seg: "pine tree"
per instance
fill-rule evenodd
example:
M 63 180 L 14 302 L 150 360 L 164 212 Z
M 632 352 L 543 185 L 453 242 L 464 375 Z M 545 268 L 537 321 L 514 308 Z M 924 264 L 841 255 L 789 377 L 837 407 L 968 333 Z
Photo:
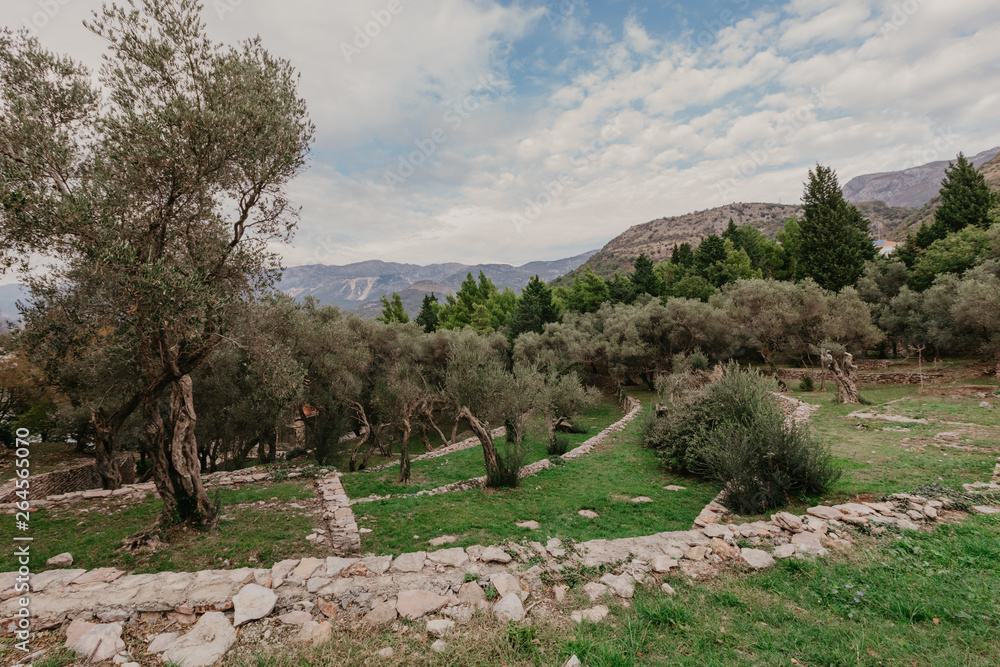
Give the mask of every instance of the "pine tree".
M 634 271 L 630 278 L 636 295 L 645 294 L 649 294 L 655 296 L 662 296 L 664 289 L 663 280 L 656 274 L 652 260 L 646 254 L 641 254 L 634 262 Z
M 675 244 L 671 257 L 671 263 L 683 267 L 690 267 L 694 265 L 694 254 L 690 243 L 683 243 L 679 245 Z
M 512 341 L 523 333 L 530 332 L 541 334 L 544 330 L 545 324 L 557 321 L 558 313 L 552 299 L 552 290 L 537 276 L 533 276 L 518 299 L 514 310 L 508 323 L 508 337 Z
M 831 168 L 817 165 L 815 172 L 810 169 L 808 182 L 803 196 L 804 214 L 801 224 L 801 255 L 798 268 L 798 276 L 812 278 L 823 288 L 835 291 L 854 284 L 863 272 L 865 261 L 872 259 L 878 254 L 870 236 L 869 223 L 863 217 L 856 207 L 846 201 L 839 186 L 836 174 Z
M 983 174 L 959 152 L 956 163 L 949 163 L 941 190 L 942 205 L 935 211 L 935 226 L 940 228 L 945 232 L 937 237 L 942 239 L 945 234 L 960 231 L 970 225 L 988 228 L 990 210 L 995 201 Z
M 379 321 L 387 324 L 396 322 L 405 324 L 409 322 L 409 317 L 406 313 L 399 294 L 395 292 L 393 292 L 391 301 L 383 295 L 380 298 L 382 306 L 382 313 L 380 317 L 376 318 Z
M 725 245 L 725 241 L 720 237 L 714 234 L 706 237 L 702 240 L 694 254 L 694 265 L 700 275 L 705 276 L 705 272 L 717 262 L 724 262 L 727 255 Z
M 431 293 L 424 296 L 420 313 L 416 319 L 416 323 L 423 327 L 425 333 L 431 333 L 437 330 L 438 324 L 440 306 L 435 294 Z

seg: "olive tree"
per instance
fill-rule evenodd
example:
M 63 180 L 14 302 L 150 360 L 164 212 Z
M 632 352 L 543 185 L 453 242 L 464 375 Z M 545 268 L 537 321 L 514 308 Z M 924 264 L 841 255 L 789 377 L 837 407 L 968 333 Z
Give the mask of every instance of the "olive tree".
M 28 281 L 33 291 L 48 285 L 85 307 L 75 313 L 83 332 L 94 326 L 107 328 L 127 353 L 139 387 L 95 411 L 93 419 L 106 487 L 121 483 L 114 464 L 117 432 L 134 409 L 142 407 L 147 450 L 154 461 L 154 479 L 163 503 L 162 519 L 214 524 L 216 512 L 201 482 L 195 435 L 196 418 L 191 374 L 223 340 L 232 310 L 269 286 L 281 265 L 269 245 L 290 236 L 298 216 L 286 193 L 286 184 L 302 169 L 313 133 L 291 64 L 269 54 L 258 37 L 228 48 L 209 40 L 197 0 L 136 0 L 134 10 L 106 4 L 87 27 L 109 45 L 97 90 L 86 68 L 48 51 L 26 34 L 0 36 L 0 217 L 0 251 L 5 265 L 28 269 L 35 252 L 54 259 L 46 275 Z M 161 396 L 169 392 L 169 409 L 161 411 Z

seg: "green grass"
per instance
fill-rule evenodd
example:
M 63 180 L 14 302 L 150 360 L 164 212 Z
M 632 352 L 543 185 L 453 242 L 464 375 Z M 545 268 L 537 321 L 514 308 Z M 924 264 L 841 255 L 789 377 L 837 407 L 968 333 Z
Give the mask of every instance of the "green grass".
M 460 539 L 454 546 L 495 544 L 505 539 L 545 540 L 548 536 L 580 541 L 645 535 L 670 530 L 688 530 L 698 513 L 717 494 L 718 489 L 709 484 L 668 474 L 659 467 L 655 453 L 639 446 L 638 424 L 634 421 L 626 430 L 606 441 L 614 445 L 602 447 L 588 455 L 522 480 L 521 488 L 507 491 L 476 490 L 410 499 L 394 499 L 355 504 L 353 508 L 360 525 L 374 531 L 362 536 L 363 551 L 384 554 L 395 554 L 427 548 L 429 539 L 443 535 L 454 535 Z M 529 519 L 539 521 L 541 528 L 535 531 L 515 527 L 515 521 Z M 577 515 L 580 509 L 593 509 L 601 515 L 598 519 L 587 519 Z M 671 483 L 687 487 L 686 491 L 672 492 L 662 489 Z M 654 499 L 652 503 L 631 503 L 631 497 L 646 496 Z
M 590 667 L 646 665 L 910 665 L 934 667 L 949 665 L 995 665 L 1000 654 L 1000 550 L 1000 521 L 974 517 L 960 525 L 940 526 L 933 534 L 915 533 L 901 539 L 883 539 L 834 562 L 780 561 L 776 568 L 761 574 L 731 578 L 707 585 L 672 579 L 677 597 L 643 590 L 631 610 L 615 609 L 612 620 L 601 625 L 586 625 L 561 643 L 558 660 L 575 654 Z
M 83 464 L 91 463 L 95 461 L 94 457 L 76 453 L 74 444 L 43 442 L 30 445 L 30 471 L 33 476 L 39 475 L 56 470 Z M 15 459 L 13 455 L 0 459 L 0 485 L 16 476 Z
M 398 483 L 399 468 L 395 466 L 381 471 L 355 473 L 342 476 L 341 480 L 347 494 L 350 498 L 361 498 L 373 495 L 381 496 L 412 493 L 484 475 L 485 471 L 482 449 L 478 446 L 441 457 L 414 462 L 411 466 L 411 478 L 408 484 Z M 603 401 L 576 421 L 591 427 L 588 434 L 566 434 L 572 448 L 597 434 L 602 429 L 623 417 L 614 400 Z M 547 458 L 544 436 L 536 435 L 530 432 L 525 441 L 526 452 L 525 465 Z M 502 453 L 504 438 L 496 439 L 497 447 Z
M 204 532 L 184 527 L 172 528 L 168 533 L 169 546 L 151 554 L 117 553 L 123 539 L 153 524 L 160 514 L 162 502 L 150 496 L 140 504 L 129 504 L 118 510 L 120 503 L 112 501 L 87 506 L 91 510 L 83 514 L 76 505 L 65 509 L 41 509 L 31 516 L 31 527 L 33 568 L 39 572 L 48 558 L 63 552 L 72 552 L 75 562 L 73 567 L 89 569 L 110 566 L 139 573 L 167 571 L 192 571 L 209 568 L 268 567 L 283 558 L 326 554 L 324 549 L 304 540 L 321 519 L 287 506 L 295 501 L 314 498 L 308 483 L 289 482 L 271 485 L 220 490 L 217 497 L 222 501 L 221 519 L 217 530 Z M 0 540 L 11 544 L 14 533 L 13 520 L 0 523 Z M 8 553 L 0 556 L 0 572 L 13 569 L 14 565 Z M 239 508 L 230 506 L 262 502 L 276 504 L 272 506 L 255 504 Z
M 953 399 L 948 388 L 927 388 L 924 396 L 918 396 L 919 386 L 874 387 L 861 393 L 872 405 L 856 406 L 836 404 L 833 393 L 793 392 L 792 396 L 820 406 L 811 421 L 811 426 L 819 441 L 830 446 L 835 457 L 844 470 L 844 475 L 834 488 L 830 499 L 840 499 L 863 495 L 881 495 L 908 491 L 921 484 L 938 483 L 958 489 L 965 483 L 989 480 L 999 451 L 1000 430 L 994 429 L 999 412 L 978 408 L 980 398 Z M 990 428 L 970 429 L 973 433 L 960 444 L 997 448 L 997 453 L 967 452 L 935 446 L 933 438 L 937 433 L 962 430 L 958 427 L 941 424 L 900 424 L 875 420 L 861 420 L 862 429 L 858 429 L 859 419 L 846 417 L 857 410 L 875 413 L 898 414 L 978 423 Z M 909 431 L 887 431 L 882 429 L 903 427 Z M 922 446 L 924 451 L 907 451 Z

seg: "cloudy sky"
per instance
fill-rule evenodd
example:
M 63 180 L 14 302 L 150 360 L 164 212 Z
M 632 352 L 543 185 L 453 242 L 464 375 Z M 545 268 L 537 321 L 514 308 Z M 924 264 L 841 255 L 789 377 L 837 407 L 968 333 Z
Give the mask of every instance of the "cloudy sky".
M 287 266 L 379 259 L 422 264 L 447 261 L 519 263 L 564 257 L 599 247 L 631 225 L 737 201 L 797 202 L 808 167 L 818 162 L 834 166 L 843 182 L 858 174 L 898 169 L 1000 145 L 1000 4 L 995 0 L 649 0 L 645 2 L 568 0 L 205 0 L 204 15 L 213 38 L 230 44 L 259 33 L 272 53 L 288 58 L 302 73 L 302 90 L 318 132 L 308 171 L 291 186 L 304 215 L 295 241 L 282 249 Z M 80 25 L 101 0 L 2 0 L 0 24 L 30 27 L 49 48 L 66 52 L 94 68 L 104 45 Z

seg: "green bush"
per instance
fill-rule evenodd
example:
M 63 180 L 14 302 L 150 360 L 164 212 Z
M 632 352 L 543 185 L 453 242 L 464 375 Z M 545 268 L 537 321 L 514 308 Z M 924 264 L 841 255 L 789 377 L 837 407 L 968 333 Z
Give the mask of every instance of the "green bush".
M 802 379 L 799 384 L 799 391 L 806 392 L 815 392 L 815 384 L 811 376 L 807 374 Z
M 741 368 L 736 364 L 728 364 L 722 378 L 700 389 L 675 397 L 673 410 L 661 417 L 648 416 L 642 430 L 644 445 L 657 450 L 664 465 L 672 470 L 685 473 L 700 472 L 705 462 L 704 455 L 708 436 L 723 424 L 749 425 L 764 417 L 783 419 L 772 392 L 774 388 L 773 381 L 755 370 Z
M 703 475 L 723 486 L 722 505 L 739 514 L 756 514 L 785 505 L 790 498 L 815 496 L 826 492 L 840 476 L 840 470 L 835 467 L 830 452 L 819 445 L 802 429 L 771 418 L 750 425 L 726 424 L 708 435 Z
M 676 400 L 672 411 L 661 417 L 649 416 L 643 426 L 643 444 L 657 450 L 663 464 L 671 470 L 699 475 L 719 483 L 723 488 L 723 505 L 740 514 L 753 514 L 786 504 L 790 498 L 817 495 L 829 489 L 839 476 L 828 451 L 817 444 L 806 431 L 787 424 L 773 394 L 773 381 L 757 371 L 729 364 L 720 380 Z
M 491 488 L 518 488 L 520 480 L 519 473 L 525 458 L 525 452 L 522 444 L 515 445 L 510 443 L 505 443 L 501 450 L 497 450 L 498 466 L 495 471 L 487 471 L 486 487 Z
M 569 449 L 570 442 L 568 437 L 561 435 L 556 435 L 555 438 L 546 445 L 546 451 L 549 456 L 560 456 L 566 453 Z

